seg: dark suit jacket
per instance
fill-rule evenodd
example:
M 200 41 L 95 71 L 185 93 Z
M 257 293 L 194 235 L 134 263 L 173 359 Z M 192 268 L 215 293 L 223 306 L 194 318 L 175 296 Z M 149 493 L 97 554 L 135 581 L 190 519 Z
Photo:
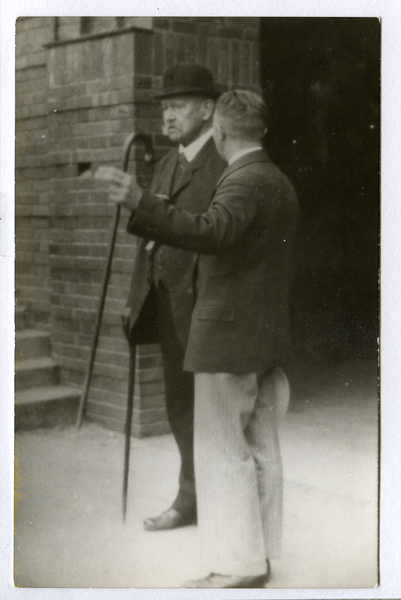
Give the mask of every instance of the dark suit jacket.
M 178 149 L 172 150 L 163 157 L 156 167 L 150 192 L 152 195 L 159 194 L 169 197 L 176 206 L 192 212 L 205 212 L 210 204 L 215 186 L 226 165 L 217 152 L 213 139 L 209 139 L 188 166 L 178 188 L 172 189 L 174 174 L 178 158 Z M 135 343 L 151 343 L 158 340 L 157 322 L 153 295 L 149 293 L 152 281 L 150 260 L 154 249 L 145 249 L 152 237 L 138 241 L 132 275 L 130 292 L 127 304 L 130 308 L 130 338 Z M 164 258 L 169 262 L 169 279 L 166 283 L 169 292 L 174 323 L 181 342 L 186 347 L 188 336 L 191 316 L 194 303 L 193 288 L 194 270 L 196 266 L 196 253 L 180 248 L 166 248 Z
M 212 203 L 207 213 L 195 215 L 177 208 L 165 201 L 161 201 L 149 194 L 144 194 L 127 227 L 132 233 L 148 236 L 166 244 L 200 253 L 196 291 L 196 303 L 193 313 L 184 369 L 196 372 L 229 372 L 234 373 L 262 371 L 285 362 L 290 346 L 288 296 L 290 249 L 298 215 L 298 205 L 295 193 L 289 181 L 271 161 L 264 150 L 245 155 L 226 169 L 219 180 Z

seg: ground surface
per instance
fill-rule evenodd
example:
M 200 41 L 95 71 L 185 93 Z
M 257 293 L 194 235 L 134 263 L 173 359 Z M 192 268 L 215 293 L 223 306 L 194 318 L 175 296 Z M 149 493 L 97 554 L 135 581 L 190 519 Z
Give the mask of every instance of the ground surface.
M 185 580 L 205 575 L 200 569 L 197 530 L 195 526 L 167 532 L 144 532 L 142 520 L 167 508 L 175 494 L 179 460 L 171 435 L 132 441 L 127 522 L 123 525 L 121 514 L 122 465 L 124 446 L 123 436 L 109 431 L 94 423 L 85 423 L 79 432 L 74 428 L 19 432 L 16 439 L 17 476 L 15 552 L 16 584 L 25 587 L 103 587 L 168 588 L 180 587 Z M 303 397 L 279 426 L 285 475 L 284 544 L 282 559 L 272 561 L 272 577 L 268 586 L 275 588 L 330 587 L 334 588 L 374 587 L 377 580 L 377 527 L 378 493 L 377 485 L 378 413 L 374 369 L 333 369 L 325 378 L 314 382 L 313 391 L 305 388 Z

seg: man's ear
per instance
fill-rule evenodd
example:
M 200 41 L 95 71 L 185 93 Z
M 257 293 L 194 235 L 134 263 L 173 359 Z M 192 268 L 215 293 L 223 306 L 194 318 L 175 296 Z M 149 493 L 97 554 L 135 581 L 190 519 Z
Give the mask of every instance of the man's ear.
M 214 130 L 217 137 L 217 140 L 220 142 L 224 141 L 226 137 L 226 133 L 224 129 L 220 124 L 214 123 Z
M 203 110 L 203 121 L 207 121 L 212 118 L 214 112 L 215 104 L 213 100 L 211 99 L 205 99 L 202 106 Z

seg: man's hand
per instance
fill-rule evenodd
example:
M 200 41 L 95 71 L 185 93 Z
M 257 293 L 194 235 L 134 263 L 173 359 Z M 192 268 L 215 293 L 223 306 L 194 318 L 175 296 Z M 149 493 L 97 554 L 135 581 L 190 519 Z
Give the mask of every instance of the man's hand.
M 95 174 L 95 178 L 109 182 L 109 193 L 110 199 L 131 211 L 136 210 L 143 193 L 134 176 L 114 167 L 105 167 L 103 166 L 98 169 Z

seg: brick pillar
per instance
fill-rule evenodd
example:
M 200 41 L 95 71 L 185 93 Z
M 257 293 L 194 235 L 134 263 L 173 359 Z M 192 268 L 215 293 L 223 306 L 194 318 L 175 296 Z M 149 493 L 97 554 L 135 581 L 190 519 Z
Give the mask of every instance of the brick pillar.
M 149 99 L 151 87 L 167 67 L 180 60 L 196 61 L 210 67 L 220 88 L 245 87 L 258 91 L 259 61 L 258 38 L 259 20 L 250 18 L 136 18 L 61 17 L 21 19 L 17 67 L 27 71 L 21 74 L 18 100 L 17 165 L 19 269 L 16 282 L 26 298 L 31 298 L 38 314 L 51 315 L 53 356 L 60 362 L 63 383 L 82 384 L 89 355 L 114 207 L 109 202 L 103 185 L 89 176 L 100 165 L 121 165 L 123 143 L 130 132 L 140 131 L 152 134 L 158 160 L 170 144 L 161 134 L 161 117 L 159 105 Z M 125 233 L 126 219 L 124 215 L 120 224 L 86 415 L 122 431 L 125 414 L 128 368 L 127 345 L 121 330 L 120 313 L 126 301 L 136 240 Z M 159 346 L 144 346 L 138 350 L 133 433 L 138 436 L 168 431 L 164 405 L 162 369 Z M 152 173 L 142 160 L 143 150 L 134 149 L 130 168 L 136 170 L 144 187 L 149 185 Z
M 115 35 L 102 34 L 59 41 L 49 47 L 48 66 L 49 161 L 54 167 L 54 176 L 50 182 L 49 198 L 52 236 L 50 248 L 53 352 L 62 369 L 64 383 L 82 384 L 88 361 L 108 246 L 114 207 L 108 200 L 105 185 L 89 176 L 103 164 L 121 166 L 123 145 L 128 134 L 135 130 L 154 131 L 155 107 L 149 106 L 149 89 L 143 93 L 137 79 L 144 80 L 145 61 L 138 61 L 140 68 L 136 68 L 137 56 L 153 33 L 130 28 L 118 31 Z M 87 416 L 103 422 L 113 429 L 122 430 L 124 425 L 128 374 L 128 354 L 126 341 L 122 333 L 120 315 L 126 301 L 135 249 L 135 239 L 125 232 L 127 216 L 122 214 L 120 221 L 98 347 L 86 412 Z M 133 435 L 142 436 L 169 431 L 165 415 L 161 361 L 158 346 L 143 346 L 138 349 L 133 425 Z M 137 171 L 144 186 L 150 184 L 151 170 L 143 164 L 143 148 L 132 149 L 130 168 Z M 141 105 L 148 106 L 146 116 Z
M 51 288 L 49 258 L 50 224 L 48 200 L 48 180 L 52 169 L 47 157 L 47 81 L 45 44 L 53 39 L 53 20 L 48 18 L 18 18 L 16 24 L 16 180 L 15 223 L 16 245 L 16 295 L 17 305 L 22 304 L 28 308 L 30 317 L 43 326 L 47 325 L 49 318 Z

